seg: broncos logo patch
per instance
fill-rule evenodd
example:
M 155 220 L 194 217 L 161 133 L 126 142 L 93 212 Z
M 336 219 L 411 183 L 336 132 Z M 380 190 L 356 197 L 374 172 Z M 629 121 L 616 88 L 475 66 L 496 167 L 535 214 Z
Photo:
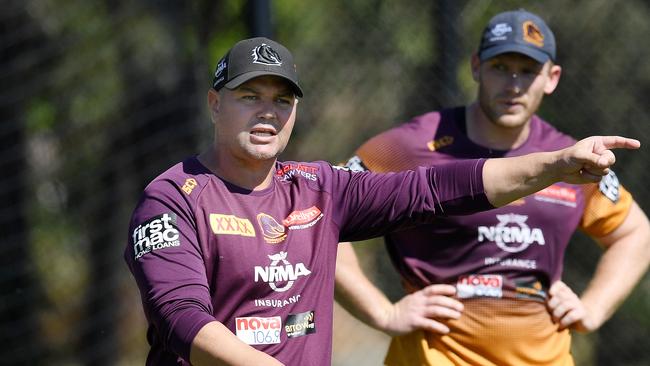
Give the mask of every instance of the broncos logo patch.
M 252 51 L 253 63 L 256 63 L 265 65 L 280 66 L 282 65 L 282 61 L 279 54 L 274 49 L 264 43 L 260 46 L 255 47 Z
M 264 213 L 257 214 L 257 220 L 263 235 L 266 242 L 273 244 L 280 243 L 285 239 L 287 235 L 285 231 L 285 227 L 277 222 L 273 217 L 269 215 Z

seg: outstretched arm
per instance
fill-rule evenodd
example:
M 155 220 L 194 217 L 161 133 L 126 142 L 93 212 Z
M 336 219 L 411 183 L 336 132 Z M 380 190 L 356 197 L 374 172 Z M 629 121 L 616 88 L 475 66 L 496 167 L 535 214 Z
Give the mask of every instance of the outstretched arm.
M 606 250 L 599 261 L 594 276 L 582 296 L 578 297 L 570 288 L 560 281 L 553 284 L 549 292 L 551 296 L 548 302 L 549 307 L 555 320 L 559 322 L 562 328 L 570 327 L 582 332 L 590 332 L 599 328 L 605 321 L 609 319 L 623 301 L 627 297 L 647 270 L 650 263 L 650 224 L 644 213 L 635 202 L 627 217 L 619 227 L 611 233 L 599 240 Z
M 602 176 L 606 175 L 615 161 L 615 157 L 611 150 L 616 148 L 635 149 L 640 148 L 640 141 L 618 136 L 594 136 L 582 140 L 570 147 L 557 151 L 536 153 L 510 158 L 490 159 L 486 161 L 483 171 L 483 183 L 488 200 L 495 206 L 499 207 L 540 190 L 558 181 L 579 184 L 598 182 Z
M 442 334 L 448 333 L 449 329 L 444 323 L 444 319 L 458 319 L 463 309 L 463 304 L 451 297 L 457 292 L 454 286 L 441 284 L 432 285 L 406 296 L 394 304 L 376 287 L 368 280 L 360 266 L 353 248 L 350 243 L 340 243 L 337 256 L 336 281 L 335 297 L 338 303 L 354 316 L 366 324 L 390 335 L 406 334 L 417 329 L 423 329 Z

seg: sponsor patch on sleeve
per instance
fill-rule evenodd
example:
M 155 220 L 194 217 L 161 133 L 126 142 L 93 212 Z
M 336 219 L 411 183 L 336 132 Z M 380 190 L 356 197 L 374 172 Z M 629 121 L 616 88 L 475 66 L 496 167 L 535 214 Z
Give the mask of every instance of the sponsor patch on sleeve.
M 282 326 L 281 318 L 278 316 L 273 317 L 247 317 L 235 318 L 236 336 L 245 343 L 250 345 L 271 344 L 276 344 L 281 342 L 280 338 Z
M 345 165 L 346 168 L 353 172 L 362 172 L 367 170 L 366 166 L 363 163 L 363 162 L 359 156 L 355 155 L 355 156 L 351 157 Z
M 175 247 L 180 246 L 180 234 L 176 223 L 177 217 L 175 213 L 165 213 L 160 215 L 153 217 L 137 226 L 132 232 L 132 236 L 135 258 L 136 260 L 146 254 L 169 247 Z
M 619 181 L 615 173 L 611 169 L 609 174 L 602 178 L 599 184 L 599 188 L 602 194 L 614 203 L 617 203 L 620 197 L 620 191 L 619 187 L 620 185 Z

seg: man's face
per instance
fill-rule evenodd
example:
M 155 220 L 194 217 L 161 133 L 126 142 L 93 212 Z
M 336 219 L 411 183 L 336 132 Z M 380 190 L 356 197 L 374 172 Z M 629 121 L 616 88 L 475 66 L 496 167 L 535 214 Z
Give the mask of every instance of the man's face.
M 285 79 L 275 76 L 261 76 L 250 80 L 233 90 L 222 88 L 218 93 L 211 90 L 208 99 L 215 124 L 216 136 L 216 146 L 220 154 L 230 154 L 229 158 L 233 158 L 243 163 L 275 159 L 285 148 L 288 142 L 295 122 L 297 99 L 289 84 Z
M 489 59 L 481 63 L 475 55 L 473 62 L 473 76 L 479 83 L 479 105 L 490 121 L 499 126 L 509 128 L 517 128 L 526 124 L 539 107 L 544 95 L 552 93 L 559 81 L 561 68 L 549 61 L 542 65 L 533 59 L 524 55 L 516 53 L 505 53 Z

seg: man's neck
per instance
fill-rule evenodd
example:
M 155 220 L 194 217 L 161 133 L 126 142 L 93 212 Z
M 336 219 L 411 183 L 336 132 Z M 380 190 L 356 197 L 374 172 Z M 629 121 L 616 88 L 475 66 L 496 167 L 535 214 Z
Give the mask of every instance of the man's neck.
M 528 138 L 530 131 L 530 120 L 520 127 L 508 127 L 500 126 L 490 120 L 481 108 L 477 101 L 466 107 L 465 112 L 465 117 L 467 134 L 470 140 L 479 145 L 489 149 L 502 150 L 511 150 L 520 147 Z
M 251 165 L 252 162 L 234 159 L 231 155 L 229 159 L 222 159 L 213 147 L 211 149 L 199 155 L 198 160 L 213 173 L 226 181 L 239 187 L 256 191 L 262 190 L 268 188 L 272 181 L 274 170 L 276 160 L 254 161 Z

